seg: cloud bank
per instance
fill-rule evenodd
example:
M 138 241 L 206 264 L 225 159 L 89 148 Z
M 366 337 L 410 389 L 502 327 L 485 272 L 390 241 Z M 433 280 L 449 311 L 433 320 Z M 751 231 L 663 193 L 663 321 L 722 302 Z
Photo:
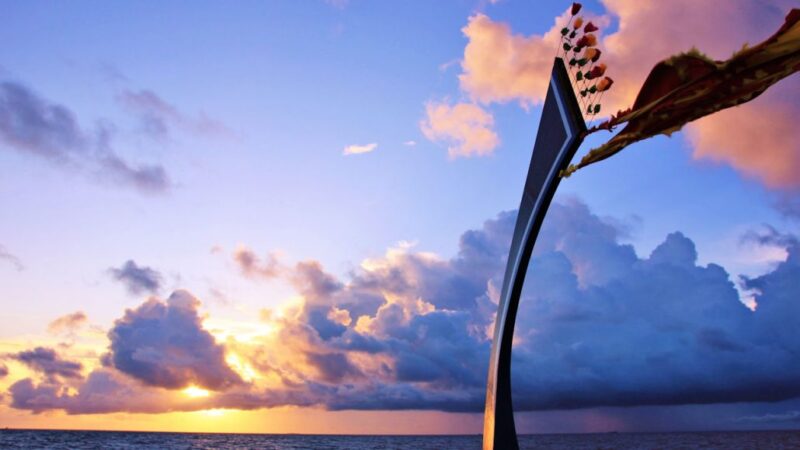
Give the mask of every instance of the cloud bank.
M 279 275 L 292 284 L 300 297 L 264 315 L 263 333 L 249 340 L 217 340 L 203 325 L 196 297 L 178 290 L 165 300 L 152 298 L 125 313 L 108 333 L 110 344 L 102 366 L 83 379 L 75 366 L 57 371 L 64 360 L 41 348 L 25 353 L 26 363 L 44 375 L 16 381 L 10 390 L 13 407 L 38 412 L 59 408 L 73 414 L 118 411 L 148 412 L 221 408 L 255 409 L 283 405 L 316 406 L 334 410 L 350 409 L 371 410 L 423 409 L 477 412 L 482 410 L 493 316 L 516 213 L 508 211 L 461 235 L 457 255 L 447 259 L 403 245 L 388 250 L 385 255 L 365 260 L 345 280 L 328 273 L 318 261 L 304 261 L 282 268 Z M 800 343 L 795 337 L 800 318 L 800 245 L 795 237 L 772 232 L 759 234 L 762 244 L 785 247 L 787 257 L 768 273 L 741 281 L 757 302 L 754 312 L 742 303 L 729 274 L 717 264 L 698 265 L 695 244 L 681 232 L 670 233 L 650 255 L 639 257 L 631 246 L 620 242 L 625 233 L 612 221 L 603 220 L 578 201 L 553 204 L 535 250 L 518 317 L 512 370 L 515 406 L 518 411 L 562 410 L 606 406 L 670 405 L 781 401 L 800 397 Z M 189 385 L 208 389 L 208 397 L 190 399 L 179 391 Z M 248 276 L 274 280 L 274 274 L 255 271 Z

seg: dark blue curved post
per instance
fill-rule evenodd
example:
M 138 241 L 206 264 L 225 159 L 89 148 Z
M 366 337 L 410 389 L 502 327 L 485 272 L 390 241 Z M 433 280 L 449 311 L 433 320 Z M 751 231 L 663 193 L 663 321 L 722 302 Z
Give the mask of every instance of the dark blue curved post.
M 559 172 L 567 167 L 582 141 L 586 127 L 567 72 L 561 58 L 556 58 L 541 117 L 528 174 L 523 193 L 507 264 L 495 325 L 488 375 L 484 423 L 483 450 L 495 450 L 518 449 L 511 395 L 510 372 L 512 341 L 518 304 L 530 257 L 542 223 L 560 181 Z

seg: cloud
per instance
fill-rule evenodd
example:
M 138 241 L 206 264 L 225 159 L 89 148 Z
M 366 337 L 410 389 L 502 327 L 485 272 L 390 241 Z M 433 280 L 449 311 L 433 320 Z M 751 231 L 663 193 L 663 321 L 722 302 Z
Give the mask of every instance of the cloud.
M 800 411 L 794 410 L 792 411 L 787 411 L 783 413 L 755 415 L 738 417 L 734 419 L 735 422 L 746 423 L 756 423 L 754 424 L 770 423 L 800 422 Z
M 794 220 L 800 220 L 800 193 L 796 192 L 790 193 L 784 193 L 778 196 L 775 206 L 780 213 L 786 218 Z
M 460 236 L 457 254 L 446 259 L 402 243 L 378 257 L 366 259 L 345 277 L 333 275 L 313 259 L 282 268 L 280 275 L 293 285 L 299 297 L 263 315 L 262 333 L 241 341 L 232 336 L 219 343 L 202 325 L 196 299 L 186 291 L 176 291 L 168 300 L 151 299 L 125 314 L 109 332 L 110 346 L 104 364 L 66 393 L 60 380 L 20 380 L 11 389 L 13 407 L 35 411 L 62 409 L 68 412 L 155 411 L 193 410 L 220 407 L 249 409 L 288 405 L 367 410 L 422 409 L 479 413 L 483 406 L 488 355 L 496 305 L 516 213 L 507 211 Z M 717 264 L 700 265 L 693 241 L 681 232 L 670 233 L 649 255 L 639 256 L 624 240 L 626 231 L 613 220 L 601 219 L 582 202 L 572 200 L 553 203 L 535 249 L 518 314 L 512 372 L 516 410 L 535 411 L 656 405 L 701 405 L 800 399 L 800 342 L 795 338 L 800 314 L 800 246 L 796 237 L 768 229 L 747 238 L 786 249 L 785 259 L 763 276 L 742 279 L 743 288 L 752 294 L 758 307 L 752 312 L 741 301 L 729 274 Z M 204 399 L 188 401 L 177 389 L 191 385 L 214 391 Z
M 24 271 L 24 266 L 19 258 L 14 255 L 10 253 L 0 244 L 0 260 L 3 260 L 9 263 L 18 271 Z
M 416 146 L 417 142 L 413 140 L 408 140 L 403 143 L 403 145 L 408 146 Z
M 63 332 L 70 333 L 74 333 L 79 328 L 86 324 L 88 320 L 87 315 L 82 311 L 76 311 L 76 312 L 59 317 L 48 324 L 47 331 L 53 334 L 59 334 Z
M 172 389 L 178 389 L 193 385 L 211 390 L 222 390 L 242 382 L 241 378 L 225 363 L 225 350 L 203 326 L 197 310 L 200 301 L 186 291 L 179 290 L 172 293 L 166 301 L 152 298 L 136 308 L 127 310 L 124 316 L 116 321 L 108 334 L 110 342 L 109 352 L 103 358 L 105 365 L 116 369 L 149 385 Z
M 176 128 L 194 134 L 210 136 L 222 136 L 230 134 L 230 130 L 222 123 L 201 113 L 196 117 L 192 117 L 180 111 L 174 106 L 159 96 L 154 91 L 144 89 L 138 91 L 124 90 L 117 97 L 118 102 L 129 111 L 138 115 L 140 123 L 140 131 L 154 139 L 167 139 L 170 135 L 172 129 Z
M 162 281 L 162 276 L 158 271 L 146 266 L 139 266 L 132 260 L 128 260 L 120 268 L 110 268 L 109 271 L 112 277 L 117 281 L 123 283 L 130 294 L 137 295 L 144 293 L 156 294 L 161 289 Z
M 249 248 L 240 245 L 233 253 L 233 259 L 236 264 L 243 275 L 253 278 L 257 277 L 268 278 L 273 278 L 279 275 L 281 271 L 281 267 L 275 254 L 268 255 L 268 259 L 265 263 Z
M 695 47 L 717 59 L 726 59 L 743 44 L 759 42 L 776 30 L 795 3 L 790 0 L 737 0 L 730 7 L 720 8 L 716 2 L 684 0 L 646 4 L 632 0 L 604 0 L 605 14 L 601 16 L 584 15 L 600 26 L 602 55 L 616 84 L 603 99 L 604 111 L 611 112 L 630 106 L 649 71 L 659 60 Z M 757 179 L 774 188 L 796 188 L 800 186 L 800 134 L 793 122 L 800 112 L 800 78 L 795 76 L 784 80 L 750 103 L 723 111 L 687 125 L 687 138 L 693 149 L 693 157 L 729 164 L 746 176 Z M 567 22 L 567 12 L 556 18 L 553 26 L 543 34 L 527 36 L 513 33 L 509 26 L 480 13 L 472 16 L 462 31 L 468 40 L 462 62 L 462 72 L 459 77 L 461 89 L 474 99 L 484 104 L 515 101 L 526 107 L 543 102 L 560 28 Z M 602 34 L 613 20 L 619 25 L 613 33 Z
M 168 189 L 170 183 L 164 169 L 157 165 L 135 166 L 125 161 L 113 151 L 110 145 L 110 131 L 107 126 L 100 125 L 94 133 L 88 132 L 81 128 L 73 112 L 64 106 L 50 102 L 40 97 L 22 84 L 7 81 L 0 83 L 0 142 L 22 153 L 46 159 L 62 167 L 92 171 L 119 184 L 132 186 L 144 192 L 162 192 Z
M 377 148 L 378 144 L 376 143 L 370 143 L 363 145 L 350 145 L 345 147 L 343 151 L 343 155 L 350 155 L 368 153 L 373 151 Z
M 9 372 L 8 368 L 4 364 L 0 364 L 0 378 L 4 378 L 4 377 L 8 376 Z
M 10 356 L 32 369 L 43 374 L 51 379 L 58 377 L 70 379 L 78 379 L 82 378 L 81 372 L 83 368 L 81 363 L 62 359 L 54 349 L 43 347 L 37 347 L 32 350 L 23 351 Z
M 450 158 L 481 156 L 491 155 L 499 144 L 500 140 L 493 129 L 494 120 L 491 114 L 476 104 L 466 103 L 458 103 L 452 106 L 443 102 L 427 102 L 426 107 L 426 118 L 420 122 L 420 128 L 425 136 L 430 140 L 436 142 L 443 142 L 448 144 L 448 154 Z

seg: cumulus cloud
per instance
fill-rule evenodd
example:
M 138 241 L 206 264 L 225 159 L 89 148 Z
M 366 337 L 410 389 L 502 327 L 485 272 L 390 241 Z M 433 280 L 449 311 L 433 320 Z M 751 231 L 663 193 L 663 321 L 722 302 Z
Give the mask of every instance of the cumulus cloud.
M 316 261 L 301 261 L 281 273 L 295 288 L 300 297 L 263 315 L 264 332 L 243 342 L 231 337 L 219 343 L 202 327 L 195 298 L 181 290 L 165 301 L 152 298 L 117 321 L 109 334 L 111 344 L 104 364 L 65 394 L 57 380 L 19 380 L 11 389 L 13 406 L 34 411 L 62 409 L 68 412 L 163 411 L 225 407 L 250 409 L 282 405 L 319 406 L 329 409 L 427 409 L 478 412 L 483 408 L 486 370 L 496 303 L 516 214 L 508 211 L 461 235 L 457 254 L 448 259 L 402 244 L 364 262 L 344 279 L 332 274 Z M 641 256 L 622 241 L 626 231 L 613 221 L 601 219 L 583 203 L 574 200 L 553 204 L 535 249 L 517 320 L 512 374 L 516 409 L 522 412 L 615 406 L 714 404 L 737 402 L 769 402 L 800 398 L 800 349 L 796 334 L 800 312 L 800 245 L 795 237 L 767 230 L 750 238 L 786 248 L 786 257 L 770 273 L 742 280 L 743 287 L 752 293 L 758 307 L 751 311 L 741 301 L 729 274 L 717 264 L 700 265 L 693 240 L 679 232 L 670 233 L 650 254 Z M 204 399 L 189 401 L 174 390 L 191 384 L 215 391 Z M 122 395 L 104 395 L 116 389 Z
M 630 106 L 649 71 L 660 59 L 695 47 L 717 59 L 726 59 L 744 44 L 761 41 L 780 25 L 788 11 L 797 4 L 790 0 L 737 0 L 721 9 L 717 2 L 684 0 L 647 4 L 633 0 L 604 0 L 605 14 L 601 16 L 586 16 L 601 27 L 601 35 L 612 21 L 618 24 L 618 29 L 602 38 L 603 59 L 608 63 L 615 85 L 603 99 L 605 111 L 611 112 Z M 800 187 L 800 135 L 793 122 L 800 112 L 800 79 L 795 76 L 781 82 L 757 99 L 745 105 L 720 112 L 687 125 L 687 134 L 695 158 L 727 163 L 745 175 L 761 180 L 769 187 Z M 482 104 L 516 101 L 526 107 L 543 101 L 560 29 L 567 20 L 566 12 L 555 19 L 554 25 L 544 33 L 527 36 L 513 33 L 509 26 L 481 14 L 471 16 L 462 31 L 467 38 L 459 79 L 462 90 Z
M 199 301 L 187 291 L 178 290 L 172 293 L 166 302 L 153 297 L 137 308 L 127 310 L 124 316 L 116 321 L 108 334 L 110 342 L 109 353 L 103 357 L 105 365 L 116 369 L 149 385 L 172 389 L 182 388 L 193 385 L 211 390 L 221 390 L 242 382 L 240 377 L 225 363 L 225 350 L 202 325 L 198 312 Z
M 49 101 L 41 97 L 22 84 L 7 81 L 0 83 L 0 141 L 16 151 L 45 159 L 66 168 L 80 169 L 95 173 L 99 178 L 106 178 L 123 185 L 128 185 L 148 193 L 165 191 L 169 187 L 170 183 L 164 169 L 158 165 L 134 165 L 126 161 L 113 151 L 110 145 L 110 131 L 108 126 L 101 125 L 92 133 L 81 128 L 74 113 L 66 107 Z
M 360 145 L 355 144 L 346 146 L 343 151 L 343 155 L 351 155 L 367 153 L 374 151 L 378 145 L 377 143 L 368 143 L 370 144 Z
M 19 258 L 14 255 L 10 253 L 0 244 L 0 260 L 6 261 L 14 267 L 18 271 L 24 270 L 24 266 Z
M 168 102 L 154 92 L 146 89 L 137 91 L 124 90 L 117 97 L 118 102 L 125 108 L 139 117 L 140 125 L 140 131 L 155 139 L 165 139 L 169 137 L 172 129 L 176 128 L 187 132 L 201 135 L 218 136 L 230 134 L 228 128 L 222 123 L 203 114 L 193 117 L 180 111 L 172 104 Z
M 162 276 L 158 271 L 146 266 L 139 266 L 132 260 L 128 260 L 120 268 L 110 268 L 109 271 L 113 279 L 124 284 L 129 293 L 133 295 L 139 295 L 143 293 L 155 294 L 161 289 L 162 281 Z
M 430 140 L 436 142 L 442 142 L 448 145 L 448 154 L 450 158 L 481 156 L 491 155 L 500 142 L 498 137 L 493 128 L 494 124 L 494 119 L 492 115 L 477 104 L 467 103 L 458 103 L 452 106 L 445 102 L 427 102 L 426 107 L 426 117 L 420 123 L 420 127 L 424 135 Z
M 47 331 L 53 334 L 68 333 L 73 333 L 78 329 L 87 323 L 88 319 L 87 315 L 82 311 L 76 311 L 76 312 L 59 317 L 48 324 Z
M 58 353 L 52 348 L 41 347 L 37 347 L 32 350 L 27 350 L 11 355 L 15 359 L 32 369 L 43 374 L 50 379 L 55 379 L 55 377 L 60 377 L 70 379 L 78 379 L 82 378 L 82 372 L 83 367 L 81 363 L 62 359 Z

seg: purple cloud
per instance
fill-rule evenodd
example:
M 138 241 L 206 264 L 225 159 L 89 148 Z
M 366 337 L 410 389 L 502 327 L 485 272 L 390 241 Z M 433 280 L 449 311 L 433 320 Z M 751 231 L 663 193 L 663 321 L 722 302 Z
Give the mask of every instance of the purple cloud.
M 112 277 L 117 281 L 123 283 L 130 294 L 137 295 L 144 293 L 156 294 L 161 289 L 162 277 L 158 271 L 146 266 L 139 266 L 132 260 L 128 260 L 120 268 L 110 268 L 109 271 Z
M 110 145 L 110 132 L 106 126 L 99 126 L 94 134 L 81 129 L 74 113 L 65 106 L 50 102 L 40 97 L 22 84 L 3 81 L 0 85 L 0 141 L 9 147 L 23 153 L 41 157 L 66 168 L 88 170 L 119 184 L 131 186 L 145 192 L 152 193 L 165 192 L 169 187 L 170 183 L 164 169 L 157 165 L 148 165 L 136 166 L 127 162 L 114 152 Z
M 213 336 L 203 328 L 198 312 L 199 301 L 186 291 L 178 290 L 165 301 L 152 298 L 136 308 L 127 310 L 124 316 L 117 320 L 108 334 L 111 344 L 108 352 L 103 358 L 104 364 L 152 386 L 174 389 L 195 385 L 211 390 L 222 390 L 241 383 L 241 378 L 226 364 L 224 347 L 216 342 Z
M 26 365 L 30 368 L 45 375 L 49 378 L 54 380 L 56 376 L 69 379 L 78 379 L 82 378 L 81 372 L 83 367 L 81 363 L 62 359 L 54 349 L 43 347 L 37 347 L 32 350 L 23 351 L 10 356 L 16 360 Z
M 212 119 L 203 114 L 193 117 L 183 113 L 151 90 L 141 90 L 137 91 L 125 90 L 117 96 L 118 102 L 125 108 L 139 117 L 141 131 L 152 138 L 157 139 L 167 139 L 174 127 L 190 133 L 211 136 L 217 136 L 230 134 L 229 129 L 219 121 Z
M 0 260 L 3 260 L 9 263 L 18 271 L 24 270 L 24 266 L 19 258 L 14 255 L 10 253 L 0 244 Z
M 227 407 L 248 409 L 284 405 L 317 405 L 330 409 L 426 409 L 477 413 L 483 407 L 487 360 L 497 298 L 515 214 L 504 213 L 461 236 L 458 253 L 449 260 L 402 246 L 367 261 L 343 280 L 329 273 L 316 261 L 305 261 L 282 271 L 304 300 L 279 314 L 266 316 L 274 332 L 248 343 L 231 340 L 221 345 L 202 327 L 197 312 L 197 300 L 185 291 L 177 291 L 165 302 L 153 299 L 126 313 L 109 333 L 111 344 L 103 377 L 122 383 L 145 382 L 141 397 L 162 395 L 161 411 Z M 536 411 L 656 405 L 704 405 L 737 402 L 775 402 L 800 398 L 800 345 L 795 333 L 800 321 L 800 247 L 796 238 L 778 233 L 761 237 L 786 248 L 788 257 L 767 274 L 743 280 L 743 286 L 754 294 L 758 306 L 754 312 L 743 305 L 728 273 L 717 264 L 698 265 L 695 244 L 680 232 L 670 233 L 650 255 L 638 256 L 631 246 L 620 242 L 625 231 L 595 215 L 581 202 L 554 203 L 535 250 L 518 317 L 512 373 L 516 410 Z M 109 396 L 90 407 L 92 386 L 86 380 L 72 398 L 56 393 L 48 397 L 49 384 L 19 384 L 20 399 L 39 394 L 38 408 L 50 401 L 50 408 L 71 411 L 132 411 L 155 407 L 153 402 Z M 255 382 L 245 382 L 224 363 L 224 352 L 232 351 L 258 372 L 279 383 L 266 387 Z M 201 402 L 187 403 L 167 396 L 168 390 L 194 384 L 218 392 Z

